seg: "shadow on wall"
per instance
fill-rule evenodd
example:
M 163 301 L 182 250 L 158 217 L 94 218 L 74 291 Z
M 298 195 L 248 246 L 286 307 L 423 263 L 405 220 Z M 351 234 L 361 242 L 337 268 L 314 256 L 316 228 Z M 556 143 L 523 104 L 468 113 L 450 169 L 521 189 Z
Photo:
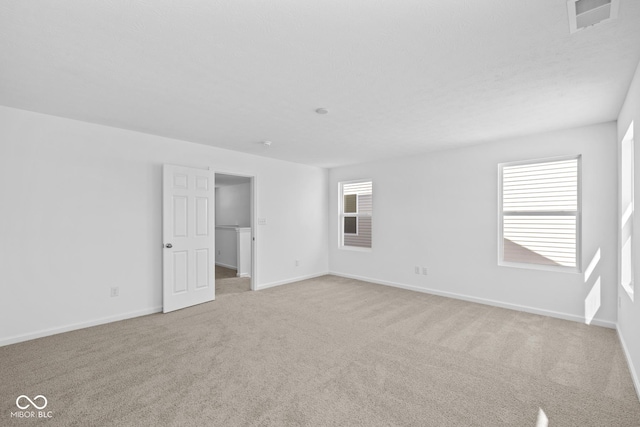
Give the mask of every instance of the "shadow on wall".
M 593 274 L 599 264 L 601 257 L 600 247 L 594 255 L 587 268 L 584 273 L 584 282 L 587 288 L 591 287 L 584 301 L 584 316 L 586 324 L 590 324 L 601 306 L 601 276 Z M 559 266 L 560 264 L 540 254 L 514 242 L 508 239 L 504 239 L 504 247 L 505 257 L 508 256 L 510 261 L 548 265 L 554 265 Z
M 593 284 L 585 299 L 584 305 L 585 309 L 585 323 L 590 325 L 601 305 L 601 275 L 593 274 L 599 264 L 601 257 L 601 251 L 599 247 L 584 273 L 584 282 L 587 287 L 587 289 L 592 281 Z M 593 281 L 590 279 L 594 277 Z

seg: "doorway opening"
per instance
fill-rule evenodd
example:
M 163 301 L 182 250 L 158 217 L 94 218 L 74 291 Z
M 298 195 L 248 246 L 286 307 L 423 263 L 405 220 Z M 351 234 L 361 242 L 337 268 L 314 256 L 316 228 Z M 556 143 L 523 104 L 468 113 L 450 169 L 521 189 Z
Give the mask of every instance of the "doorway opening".
M 215 235 L 215 296 L 243 292 L 255 289 L 255 279 L 254 218 L 255 197 L 254 188 L 254 177 L 227 173 L 215 173 L 215 206 L 214 213 Z

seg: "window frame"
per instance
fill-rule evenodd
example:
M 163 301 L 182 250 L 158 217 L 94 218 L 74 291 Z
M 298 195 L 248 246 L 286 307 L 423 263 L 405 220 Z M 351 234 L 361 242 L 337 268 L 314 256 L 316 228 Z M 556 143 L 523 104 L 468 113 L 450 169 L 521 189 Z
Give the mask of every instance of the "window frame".
M 635 206 L 635 152 L 634 123 L 632 120 L 620 144 L 619 167 L 619 219 L 618 235 L 619 275 L 618 282 L 632 302 L 634 302 L 635 288 L 635 270 L 634 261 L 637 255 L 636 243 L 634 238 Z M 629 246 L 629 250 L 626 254 L 624 250 L 628 240 Z M 627 196 L 629 197 L 628 206 L 623 205 Z M 628 173 L 625 178 L 625 171 Z M 625 272 L 625 267 L 629 268 Z
M 582 272 L 582 154 L 574 155 L 545 158 L 501 163 L 498 164 L 498 230 L 497 234 L 498 240 L 498 266 L 551 271 L 577 274 Z M 577 180 L 576 184 L 577 198 L 577 211 L 539 211 L 523 213 L 519 212 L 515 215 L 540 216 L 575 216 L 576 226 L 576 232 L 575 241 L 576 247 L 575 258 L 575 267 L 568 266 L 539 264 L 523 262 L 504 261 L 504 220 L 505 212 L 509 216 L 509 211 L 503 211 L 503 171 L 505 167 L 530 165 L 569 160 L 577 160 Z
M 344 240 L 344 236 L 357 236 L 360 230 L 359 227 L 359 217 L 367 217 L 372 219 L 372 229 L 373 227 L 373 209 L 371 213 L 361 213 L 358 197 L 356 197 L 356 213 L 344 213 L 344 185 L 362 183 L 371 183 L 371 190 L 373 195 L 373 179 L 358 179 L 354 180 L 342 181 L 338 182 L 338 248 L 346 250 L 362 252 L 371 252 L 373 249 L 373 235 L 371 238 L 371 247 L 365 247 L 345 245 Z M 354 234 L 344 232 L 344 217 L 356 217 L 356 233 Z

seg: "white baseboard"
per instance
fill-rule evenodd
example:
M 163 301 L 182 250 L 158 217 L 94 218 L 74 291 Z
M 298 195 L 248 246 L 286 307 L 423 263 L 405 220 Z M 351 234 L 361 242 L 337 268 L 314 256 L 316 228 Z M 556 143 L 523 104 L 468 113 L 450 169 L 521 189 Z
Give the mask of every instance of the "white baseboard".
M 329 272 L 333 275 L 383 285 L 414 291 L 435 295 L 456 299 L 498 307 L 535 314 L 583 323 L 585 323 L 585 318 L 570 314 L 541 309 L 498 301 L 488 299 L 480 298 L 454 293 L 409 285 L 388 281 L 381 280 L 360 276 L 335 272 Z M 615 329 L 616 325 L 615 322 L 593 319 L 590 324 L 592 325 Z
M 294 278 L 262 284 L 256 286 L 256 290 L 261 290 L 269 288 L 287 284 L 310 279 L 318 277 L 324 276 L 331 273 L 325 272 L 302 276 Z
M 636 371 L 629 353 L 628 348 L 624 339 L 618 328 L 616 328 L 617 334 L 627 361 L 627 362 L 637 396 L 640 402 L 640 379 L 637 371 Z
M 237 266 L 235 266 L 218 262 L 215 262 L 215 265 L 223 267 L 230 269 L 237 270 Z
M 132 318 L 157 313 L 162 311 L 162 307 L 156 307 L 124 313 L 83 322 L 76 323 L 64 326 L 41 330 L 36 332 L 4 338 L 0 339 L 0 347 L 3 346 L 17 343 L 61 333 L 85 328 Z
M 157 313 L 162 311 L 162 306 L 130 312 L 72 324 L 59 327 L 55 327 L 25 334 L 7 337 L 8 338 L 0 338 L 0 347 L 43 337 L 85 328 L 127 319 L 152 314 Z M 322 276 L 328 274 L 327 272 L 320 273 L 298 277 L 281 281 L 273 282 L 256 286 L 256 290 L 259 290 Z M 218 263 L 217 262 L 216 265 L 226 266 Z

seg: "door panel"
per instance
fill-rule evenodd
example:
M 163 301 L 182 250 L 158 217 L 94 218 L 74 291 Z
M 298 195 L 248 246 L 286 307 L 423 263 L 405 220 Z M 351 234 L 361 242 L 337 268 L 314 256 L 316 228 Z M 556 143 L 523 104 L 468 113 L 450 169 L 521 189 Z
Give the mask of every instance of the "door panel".
M 215 298 L 214 265 L 214 232 L 212 211 L 214 202 L 214 190 L 213 171 L 170 165 L 164 165 L 163 170 L 163 307 L 164 313 L 216 299 Z
M 187 237 L 187 233 L 188 209 L 187 207 L 188 203 L 188 198 L 184 196 L 173 196 L 173 215 L 174 215 L 172 223 L 173 223 L 173 236 L 169 237 Z
M 209 268 L 208 266 L 211 262 L 212 258 L 208 249 L 200 249 L 196 251 L 196 277 L 195 284 L 196 288 L 202 288 L 208 286 L 209 278 Z
M 186 292 L 188 288 L 188 272 L 188 253 L 185 251 L 174 251 L 173 254 L 173 293 L 176 294 Z
M 209 230 L 208 226 L 210 213 L 208 207 L 208 198 L 201 197 L 197 197 L 195 201 L 196 203 L 196 236 L 202 237 L 204 236 L 208 236 Z

